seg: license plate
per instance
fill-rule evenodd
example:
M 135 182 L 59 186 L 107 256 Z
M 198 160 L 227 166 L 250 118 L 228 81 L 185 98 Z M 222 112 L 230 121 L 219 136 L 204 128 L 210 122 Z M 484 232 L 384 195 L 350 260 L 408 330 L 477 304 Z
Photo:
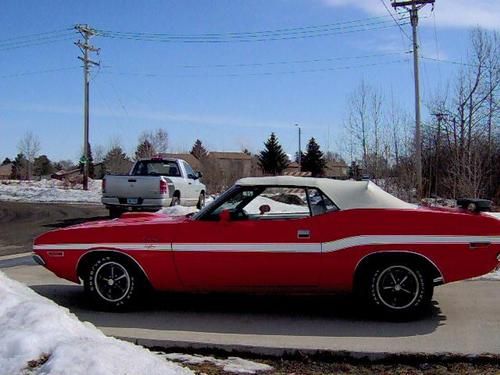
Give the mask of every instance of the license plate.
M 127 198 L 127 204 L 137 204 L 138 202 L 138 198 Z

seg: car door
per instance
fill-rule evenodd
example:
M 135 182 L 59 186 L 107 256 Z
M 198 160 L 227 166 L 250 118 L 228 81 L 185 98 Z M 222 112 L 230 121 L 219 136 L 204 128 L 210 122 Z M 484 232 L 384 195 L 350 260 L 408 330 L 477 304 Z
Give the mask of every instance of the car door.
M 195 177 L 195 173 L 189 164 L 181 160 L 185 173 L 187 186 L 186 184 L 186 200 L 189 200 L 189 204 L 193 204 L 197 203 L 199 196 L 201 190 L 199 181 Z
M 295 202 L 300 204 L 291 205 L 260 195 L 260 200 L 253 200 L 242 208 L 246 209 L 244 218 L 236 210 L 230 220 L 212 220 L 225 209 L 223 205 L 215 209 L 211 220 L 195 220 L 179 225 L 173 244 L 174 257 L 181 281 L 187 288 L 201 290 L 244 290 L 265 291 L 286 289 L 291 290 L 308 290 L 318 286 L 321 253 L 320 232 L 314 225 L 307 202 L 300 202 L 298 197 Z M 297 211 L 289 211 L 291 206 Z M 275 197 L 280 196 L 275 191 Z

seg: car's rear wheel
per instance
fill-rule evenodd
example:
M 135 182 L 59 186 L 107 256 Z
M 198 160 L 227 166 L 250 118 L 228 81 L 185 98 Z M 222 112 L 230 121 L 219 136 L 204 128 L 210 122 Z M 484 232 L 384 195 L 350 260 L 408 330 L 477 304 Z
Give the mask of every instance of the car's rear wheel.
M 124 310 L 130 308 L 138 299 L 140 290 L 144 284 L 140 274 L 133 266 L 118 257 L 110 255 L 104 255 L 95 259 L 89 266 L 87 271 L 84 275 L 84 282 L 85 290 L 96 307 L 106 310 Z
M 179 205 L 181 204 L 180 199 L 180 197 L 178 195 L 174 195 L 172 198 L 170 206 L 174 206 Z
M 377 314 L 383 317 L 391 319 L 410 319 L 419 316 L 430 304 L 433 292 L 433 286 L 431 278 L 425 268 L 418 264 L 401 260 L 388 260 L 383 262 L 377 263 L 368 268 L 364 278 L 361 293 L 366 303 L 375 310 Z
M 199 209 L 203 208 L 205 205 L 205 193 L 203 192 L 201 192 L 199 196 L 199 199 L 197 205 L 195 206 Z

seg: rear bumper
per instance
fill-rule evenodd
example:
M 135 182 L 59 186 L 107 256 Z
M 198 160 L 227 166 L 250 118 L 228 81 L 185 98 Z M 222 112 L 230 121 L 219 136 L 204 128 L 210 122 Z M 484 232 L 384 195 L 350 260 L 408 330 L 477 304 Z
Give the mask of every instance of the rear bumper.
M 138 202 L 138 204 L 128 204 L 123 202 L 127 199 L 120 199 L 117 197 L 103 197 L 101 201 L 108 208 L 112 207 L 117 208 L 129 209 L 134 210 L 151 210 L 160 209 L 164 207 L 170 206 L 172 199 L 171 197 L 159 198 L 147 199 L 143 199 Z

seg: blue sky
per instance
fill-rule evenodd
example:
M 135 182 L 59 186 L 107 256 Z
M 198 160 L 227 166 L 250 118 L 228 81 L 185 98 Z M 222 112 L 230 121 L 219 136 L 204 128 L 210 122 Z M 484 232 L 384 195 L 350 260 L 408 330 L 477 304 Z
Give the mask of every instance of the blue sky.
M 339 151 L 342 143 L 342 123 L 346 116 L 346 100 L 362 79 L 386 93 L 393 92 L 401 106 L 412 112 L 413 90 L 411 56 L 406 53 L 411 45 L 390 18 L 382 18 L 388 28 L 310 38 L 254 42 L 209 44 L 165 43 L 95 37 L 91 42 L 102 49 L 98 58 L 103 68 L 93 70 L 91 85 L 91 144 L 106 146 L 118 140 L 129 154 L 133 153 L 140 132 L 161 127 L 169 132 L 171 152 L 189 150 L 197 137 L 211 150 L 229 151 L 247 148 L 256 153 L 273 130 L 288 153 L 295 153 L 298 133 L 293 124 L 299 123 L 303 130 L 303 144 L 312 136 L 317 138 L 323 150 Z M 78 159 L 82 142 L 82 73 L 78 48 L 72 44 L 79 36 L 68 31 L 59 41 L 22 48 L 5 48 L 20 46 L 13 37 L 67 29 L 78 23 L 86 23 L 98 29 L 115 31 L 172 34 L 227 33 L 272 30 L 332 24 L 388 15 L 381 0 L 281 0 L 87 1 L 25 1 L 3 0 L 0 8 L 0 158 L 16 156 L 18 142 L 24 133 L 31 131 L 39 137 L 43 153 L 53 160 Z M 500 3 L 496 0 L 478 0 L 472 6 L 468 0 L 438 0 L 433 14 L 429 6 L 423 11 L 420 31 L 422 56 L 462 62 L 466 57 L 469 29 L 476 25 L 491 29 L 500 29 Z M 421 60 L 423 104 L 458 71 L 458 65 Z M 410 34 L 410 28 L 407 24 L 403 29 Z

